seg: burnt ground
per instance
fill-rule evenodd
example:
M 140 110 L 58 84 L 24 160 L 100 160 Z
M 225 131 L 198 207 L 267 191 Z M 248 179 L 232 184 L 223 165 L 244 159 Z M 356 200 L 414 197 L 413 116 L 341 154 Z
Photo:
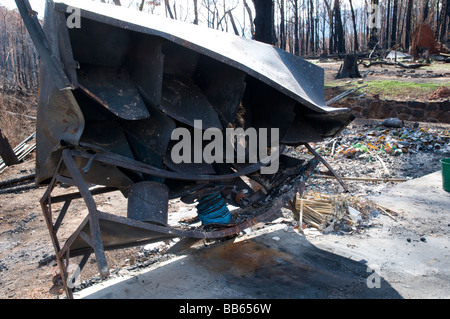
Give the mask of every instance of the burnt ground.
M 439 158 L 450 157 L 449 133 L 450 125 L 422 123 L 405 123 L 404 129 L 384 128 L 379 121 L 358 121 L 354 122 L 337 138 L 314 146 L 340 175 L 348 177 L 383 178 L 396 178 L 411 179 L 420 177 L 440 170 Z M 45 191 L 44 187 L 11 193 L 0 193 L 0 299 L 52 299 L 64 297 L 59 287 L 52 283 L 57 278 L 58 270 L 54 256 L 54 252 L 41 210 L 39 201 Z M 119 270 L 125 268 L 145 267 L 166 258 L 164 246 L 154 249 L 135 248 L 107 252 L 108 263 L 112 269 Z M 351 194 L 360 194 L 365 196 L 382 195 L 399 182 L 355 182 L 347 181 Z M 67 238 L 86 214 L 86 209 L 81 201 L 75 201 L 61 229 L 61 236 Z M 0 174 L 0 180 L 4 181 L 34 173 L 34 154 L 31 154 L 24 162 L 16 166 L 8 168 Z M 118 208 L 125 203 L 119 194 L 114 193 L 98 196 L 98 206 L 106 211 Z M 343 190 L 335 180 L 326 180 L 319 177 L 311 180 L 309 187 L 325 192 L 338 193 Z M 95 284 L 98 280 L 95 259 L 91 255 L 91 259 L 83 271 L 82 279 L 86 286 Z M 356 245 L 361 235 L 340 232 L 322 236 L 321 241 L 335 240 L 334 235 L 353 237 Z M 325 68 L 328 82 L 332 79 L 340 64 L 327 64 Z M 303 155 L 304 149 L 289 149 L 291 156 Z M 54 194 L 62 194 L 74 189 L 58 187 Z M 423 77 L 414 78 L 410 77 L 402 80 L 413 81 L 426 81 Z M 445 230 L 435 230 L 435 236 L 448 235 Z M 377 76 L 387 75 L 367 75 L 364 80 L 369 81 Z M 383 70 L 390 68 L 393 74 L 397 72 L 396 68 L 383 66 Z M 393 148 L 393 152 L 387 152 L 386 141 Z M 431 81 L 444 81 L 444 77 L 436 77 Z M 405 236 L 400 230 L 392 236 Z M 397 75 L 391 75 L 393 79 L 398 79 Z M 406 229 L 412 225 L 401 225 Z M 320 167 L 320 171 L 325 171 L 324 167 Z M 445 68 L 441 73 L 447 73 Z M 414 98 L 425 99 L 419 96 Z

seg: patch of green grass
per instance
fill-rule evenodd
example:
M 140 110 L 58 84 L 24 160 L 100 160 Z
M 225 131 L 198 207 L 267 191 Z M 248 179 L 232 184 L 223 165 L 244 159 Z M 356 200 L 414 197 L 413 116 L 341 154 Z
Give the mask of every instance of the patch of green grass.
M 325 89 L 337 88 L 338 89 L 344 91 L 361 86 L 366 85 L 368 86 L 363 88 L 357 92 L 374 95 L 379 95 L 383 98 L 387 98 L 404 97 L 409 95 L 414 96 L 422 96 L 426 97 L 441 86 L 450 86 L 450 81 L 447 81 L 439 83 L 432 83 L 426 82 L 420 83 L 416 83 L 405 81 L 381 80 L 379 81 L 368 81 L 361 84 L 354 82 L 349 84 L 340 82 L 332 82 L 326 85 L 325 84 Z
M 421 69 L 425 70 L 428 70 L 444 72 L 450 72 L 450 63 L 433 62 L 428 66 L 426 66 Z

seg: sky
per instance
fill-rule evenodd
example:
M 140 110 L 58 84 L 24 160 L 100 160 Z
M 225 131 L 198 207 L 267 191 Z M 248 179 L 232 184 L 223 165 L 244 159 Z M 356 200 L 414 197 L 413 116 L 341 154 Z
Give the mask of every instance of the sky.
M 232 12 L 235 21 L 239 32 L 241 33 L 245 33 L 245 37 L 251 38 L 248 16 L 243 4 L 244 0 L 226 0 L 226 10 L 234 8 Z M 177 19 L 191 23 L 194 21 L 192 0 L 170 0 L 172 7 L 175 2 L 177 6 Z M 29 0 L 30 3 L 34 11 L 38 12 L 38 16 L 40 19 L 44 19 L 45 4 L 46 0 Z M 199 0 L 199 26 L 207 27 L 208 14 L 207 9 L 200 4 L 209 0 Z M 141 1 L 139 0 L 121 0 L 122 7 L 129 8 L 133 7 L 137 8 Z M 0 6 L 4 6 L 11 9 L 15 9 L 16 5 L 14 0 L 0 0 Z M 156 7 L 153 13 L 159 15 L 166 16 L 165 5 L 161 5 Z M 364 0 L 353 0 L 353 2 L 355 9 L 362 6 L 364 4 Z M 223 14 L 224 8 L 223 10 L 222 1 L 218 1 L 220 14 Z M 227 23 L 228 32 L 234 32 L 231 23 Z M 248 0 L 247 2 L 254 13 L 252 0 Z M 149 12 L 150 6 L 146 5 L 144 10 Z M 348 8 L 348 2 L 346 1 L 342 3 Z M 93 0 L 77 0 L 80 1 L 87 1 L 91 2 Z M 112 0 L 106 0 L 106 2 L 112 3 Z M 164 4 L 164 0 L 160 1 Z
M 45 4 L 45 0 L 29 0 L 33 10 L 37 11 L 40 17 L 43 16 L 44 12 Z M 243 0 L 234 0 L 232 1 L 226 1 L 229 3 L 236 3 L 237 5 L 236 9 L 232 12 L 239 16 L 241 12 L 244 13 L 243 4 Z M 0 5 L 2 5 L 12 9 L 17 7 L 14 0 L 0 0 Z M 137 6 L 140 1 L 134 0 L 121 0 L 122 6 L 126 7 Z M 361 6 L 365 0 L 354 0 L 354 6 L 357 7 Z M 177 3 L 192 2 L 191 0 L 177 0 Z M 156 10 L 163 11 L 162 5 Z M 154 13 L 165 14 L 165 12 L 156 12 Z M 248 1 L 249 5 L 252 5 L 252 1 Z M 190 13 L 188 12 L 184 12 L 184 16 Z M 78 0 L 81 1 L 92 1 L 90 0 Z M 183 16 L 183 11 L 179 14 Z M 199 5 L 201 2 L 199 0 Z

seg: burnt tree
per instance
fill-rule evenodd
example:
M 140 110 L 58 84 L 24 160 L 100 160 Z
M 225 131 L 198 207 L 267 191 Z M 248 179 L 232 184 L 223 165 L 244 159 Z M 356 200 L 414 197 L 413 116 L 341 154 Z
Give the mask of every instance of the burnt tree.
M 274 40 L 274 15 L 273 0 L 253 0 L 254 5 L 256 13 L 256 16 L 254 21 L 255 25 L 255 40 L 273 45 L 275 41 Z
M 390 47 L 394 47 L 397 43 L 397 26 L 398 8 L 398 0 L 393 0 L 394 2 L 393 12 L 392 17 L 392 23 L 391 38 Z
M 411 26 L 413 2 L 414 1 L 410 0 L 408 1 L 406 17 L 405 37 L 405 49 L 408 50 L 410 46 L 412 34 Z
M 355 12 L 353 6 L 352 0 L 349 0 L 351 11 L 352 19 L 353 23 L 354 39 L 354 52 L 358 52 L 359 50 L 358 35 L 356 19 Z
M 362 78 L 362 77 L 359 71 L 357 61 L 357 56 L 352 54 L 353 55 L 346 55 L 344 58 L 344 62 L 339 71 L 336 77 L 336 79 L 349 78 Z

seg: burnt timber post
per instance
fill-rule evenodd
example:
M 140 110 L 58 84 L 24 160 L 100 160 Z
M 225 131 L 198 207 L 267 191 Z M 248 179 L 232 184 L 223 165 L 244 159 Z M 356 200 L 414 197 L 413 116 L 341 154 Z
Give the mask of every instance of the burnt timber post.
M 15 165 L 19 163 L 19 161 L 16 155 L 10 145 L 8 140 L 3 134 L 0 128 L 0 155 L 7 166 Z

